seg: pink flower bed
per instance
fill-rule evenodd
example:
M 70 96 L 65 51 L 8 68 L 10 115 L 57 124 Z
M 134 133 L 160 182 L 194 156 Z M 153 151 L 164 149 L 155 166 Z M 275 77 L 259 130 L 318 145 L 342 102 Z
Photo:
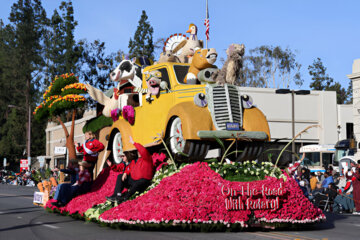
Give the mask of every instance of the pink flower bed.
M 162 180 L 159 185 L 145 194 L 131 201 L 125 202 L 103 213 L 100 217 L 100 221 L 110 223 L 142 224 L 147 223 L 170 223 L 174 225 L 184 223 L 198 223 L 215 224 L 220 223 L 230 227 L 231 224 L 239 223 L 242 227 L 246 227 L 249 221 L 252 212 L 254 218 L 259 222 L 276 223 L 276 222 L 299 223 L 306 223 L 319 221 L 325 218 L 320 209 L 313 206 L 303 194 L 294 179 L 288 179 L 285 183 L 282 179 L 270 178 L 264 180 L 251 182 L 232 182 L 225 180 L 205 163 L 198 162 L 184 167 L 180 172 Z M 249 184 L 249 189 L 260 189 L 264 187 L 275 189 L 279 188 L 281 183 L 283 192 L 279 197 L 280 201 L 279 208 L 275 209 L 249 210 L 250 209 L 227 211 L 225 204 L 226 195 L 224 189 L 233 189 L 240 190 L 243 186 L 246 190 Z M 258 196 L 253 197 L 256 199 L 261 198 L 265 200 L 270 197 L 262 196 L 258 191 Z
M 105 168 L 99 175 L 93 184 L 90 192 L 76 197 L 71 200 L 67 205 L 59 209 L 62 212 L 67 212 L 70 214 L 78 213 L 82 215 L 90 208 L 98 204 L 104 203 L 106 200 L 105 196 L 110 196 L 113 192 L 118 174 L 120 172 L 115 172 L 110 170 L 110 168 Z M 50 200 L 46 203 L 45 208 L 49 208 L 53 210 L 58 209 L 50 203 L 56 200 Z

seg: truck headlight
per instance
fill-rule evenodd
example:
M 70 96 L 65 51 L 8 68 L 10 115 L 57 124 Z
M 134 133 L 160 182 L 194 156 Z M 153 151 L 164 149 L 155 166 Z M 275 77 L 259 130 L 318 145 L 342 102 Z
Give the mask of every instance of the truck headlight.
M 252 100 L 251 96 L 244 94 L 246 95 L 242 95 L 241 97 L 242 101 L 242 104 L 243 108 L 250 108 L 254 106 L 253 102 L 253 98 Z
M 195 105 L 199 106 L 200 107 L 206 107 L 208 103 L 207 102 L 206 97 L 204 93 L 199 93 L 194 96 L 194 101 Z

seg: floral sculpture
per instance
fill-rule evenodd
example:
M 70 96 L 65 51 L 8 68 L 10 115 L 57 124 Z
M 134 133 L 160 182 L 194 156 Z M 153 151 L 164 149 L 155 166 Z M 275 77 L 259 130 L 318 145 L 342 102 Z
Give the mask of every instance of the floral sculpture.
M 68 149 L 70 159 L 76 159 L 76 154 L 74 144 L 74 125 L 75 121 L 76 109 L 83 107 L 86 101 L 85 97 L 79 94 L 86 94 L 87 92 L 86 86 L 78 81 L 78 78 L 72 73 L 67 73 L 62 75 L 55 77 L 48 88 L 43 95 L 43 101 L 38 105 L 33 113 L 37 120 L 48 118 L 56 117 L 59 122 L 62 126 L 65 133 L 66 139 L 66 146 Z M 61 118 L 60 115 L 69 111 L 72 112 L 72 125 L 70 135 Z

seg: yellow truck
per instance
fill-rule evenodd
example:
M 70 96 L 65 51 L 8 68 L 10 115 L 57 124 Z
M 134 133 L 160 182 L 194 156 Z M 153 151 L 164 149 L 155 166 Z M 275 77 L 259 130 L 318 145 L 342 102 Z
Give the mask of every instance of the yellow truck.
M 169 144 L 172 154 L 184 153 L 193 159 L 200 159 L 205 157 L 210 148 L 220 148 L 215 138 L 221 139 L 227 146 L 233 138 L 238 142 L 232 146 L 237 147 L 241 152 L 233 155 L 232 159 L 238 161 L 256 159 L 262 151 L 263 143 L 271 138 L 268 123 L 265 116 L 258 108 L 254 107 L 246 94 L 241 92 L 239 86 L 225 84 L 223 87 L 215 84 L 185 84 L 183 80 L 188 72 L 189 64 L 181 63 L 171 63 L 167 62 L 149 66 L 144 69 L 143 73 L 159 70 L 162 82 L 166 82 L 165 87 L 157 96 L 153 96 L 154 101 L 146 101 L 143 93 L 133 93 L 128 95 L 137 103 L 134 108 L 135 112 L 135 121 L 133 125 L 122 117 L 113 124 L 109 135 L 108 150 L 110 150 L 115 161 L 120 162 L 119 154 L 125 151 L 134 150 L 134 146 L 129 142 L 129 136 L 146 147 L 150 147 L 162 144 L 154 141 L 154 137 L 159 135 L 165 140 L 169 139 Z M 142 87 L 147 88 L 144 73 Z

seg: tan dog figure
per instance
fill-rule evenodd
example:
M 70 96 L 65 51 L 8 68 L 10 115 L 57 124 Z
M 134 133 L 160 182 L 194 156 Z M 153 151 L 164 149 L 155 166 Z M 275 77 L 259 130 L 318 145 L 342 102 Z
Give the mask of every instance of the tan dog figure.
M 166 51 L 161 53 L 159 59 L 156 63 L 173 62 L 175 62 L 180 63 L 180 59 L 176 56 L 175 55 L 172 51 L 173 50 L 168 50 Z
M 238 82 L 235 81 L 240 77 L 241 70 L 243 65 L 243 57 L 245 52 L 245 48 L 244 44 L 231 44 L 227 50 L 226 51 L 227 55 L 227 59 L 221 70 L 214 74 L 213 78 L 219 85 L 223 85 L 227 83 L 234 85 Z
M 188 72 L 184 80 L 185 83 L 192 84 L 196 84 L 197 82 L 197 76 L 199 72 L 200 71 L 207 68 L 215 68 L 217 67 L 212 64 L 214 64 L 217 58 L 217 53 L 215 49 L 214 48 L 210 48 L 210 49 L 197 49 L 194 55 Z

